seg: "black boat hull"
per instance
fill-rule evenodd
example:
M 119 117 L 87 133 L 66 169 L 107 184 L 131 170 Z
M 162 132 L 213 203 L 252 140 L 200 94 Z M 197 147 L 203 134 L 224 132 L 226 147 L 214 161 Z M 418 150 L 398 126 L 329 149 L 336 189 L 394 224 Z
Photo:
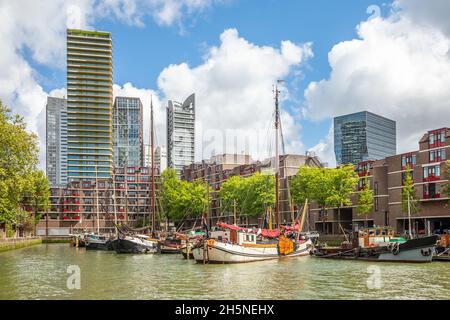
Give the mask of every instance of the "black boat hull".
M 111 242 L 112 247 L 116 252 L 117 253 L 127 253 L 138 254 L 151 253 L 152 251 L 150 247 L 125 239 L 121 239 L 117 238 Z
M 314 257 L 336 259 L 361 260 L 379 262 L 401 262 L 424 263 L 430 262 L 433 260 L 433 256 L 438 238 L 436 235 L 427 237 L 409 240 L 404 243 L 400 244 L 396 247 L 394 246 L 390 248 L 386 247 L 378 248 L 361 248 L 350 250 L 345 250 L 338 252 L 329 253 L 326 249 L 316 249 L 313 253 Z
M 103 243 L 101 242 L 87 242 L 86 245 L 86 250 L 96 250 L 107 251 L 112 250 L 111 241 L 109 240 Z

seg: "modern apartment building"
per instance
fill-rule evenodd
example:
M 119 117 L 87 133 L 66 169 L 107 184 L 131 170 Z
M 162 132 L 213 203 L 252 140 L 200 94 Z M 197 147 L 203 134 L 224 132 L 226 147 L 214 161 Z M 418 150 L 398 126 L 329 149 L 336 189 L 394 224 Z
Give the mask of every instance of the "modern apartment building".
M 154 152 L 155 166 L 158 172 L 162 173 L 163 171 L 167 169 L 167 151 L 165 146 L 157 146 Z M 150 151 L 150 145 L 145 145 L 145 162 L 144 166 L 149 167 L 151 166 Z
M 114 167 L 139 167 L 144 165 L 143 130 L 143 107 L 140 98 L 116 97 L 113 107 L 113 163 Z
M 181 174 L 183 167 L 194 163 L 195 159 L 195 94 L 192 94 L 182 103 L 171 100 L 168 101 L 167 112 L 167 149 L 168 167 L 173 168 L 177 171 L 177 174 Z
M 41 219 L 37 227 L 37 235 L 67 235 L 71 233 L 80 233 L 86 231 L 97 232 L 97 225 L 102 233 L 114 233 L 114 211 L 118 220 L 132 226 L 139 221 L 148 225 L 151 212 L 151 181 L 149 168 L 143 167 L 128 167 L 126 168 L 114 168 L 114 173 L 111 179 L 97 179 L 98 187 L 95 180 L 75 181 L 69 182 L 67 186 L 51 188 L 51 206 L 45 218 Z M 111 195 L 115 194 L 115 203 Z
M 47 97 L 46 114 L 46 175 L 52 187 L 61 186 L 67 183 L 67 100 L 64 98 Z
M 406 174 L 412 169 L 412 175 L 415 189 L 419 204 L 419 212 L 411 217 L 412 223 L 411 228 L 416 235 L 438 233 L 450 228 L 450 209 L 448 196 L 443 193 L 443 186 L 449 182 L 445 177 L 446 161 L 450 159 L 450 128 L 443 128 L 426 132 L 419 142 L 419 150 L 390 156 L 376 161 L 365 161 L 358 164 L 355 169 L 360 177 L 360 182 L 352 198 L 353 206 L 341 209 L 340 219 L 335 208 L 331 208 L 323 212 L 317 208 L 312 209 L 315 227 L 317 231 L 327 234 L 340 234 L 339 221 L 345 230 L 356 230 L 366 225 L 390 226 L 395 228 L 397 232 L 402 233 L 409 230 L 408 214 L 402 210 L 402 191 Z M 365 216 L 358 215 L 357 206 L 358 194 L 366 178 L 374 194 L 374 203 L 372 212 Z
M 388 156 L 396 154 L 396 122 L 386 118 L 366 111 L 340 116 L 334 118 L 334 145 L 337 164 L 357 164 L 363 161 L 383 159 Z
M 112 78 L 113 74 L 112 63 L 112 44 L 111 33 L 103 32 L 68 29 L 67 34 L 67 99 L 68 127 L 68 181 L 91 180 L 97 178 L 107 178 L 111 176 L 113 164 L 112 160 L 112 99 L 113 95 L 112 88 Z

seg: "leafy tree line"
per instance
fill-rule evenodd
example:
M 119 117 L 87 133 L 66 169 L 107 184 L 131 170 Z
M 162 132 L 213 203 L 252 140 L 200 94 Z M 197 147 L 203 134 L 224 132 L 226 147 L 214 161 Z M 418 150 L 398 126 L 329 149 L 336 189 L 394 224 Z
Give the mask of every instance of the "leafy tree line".
M 38 139 L 35 134 L 27 132 L 25 123 L 22 117 L 12 114 L 10 109 L 3 105 L 0 100 L 0 222 L 5 224 L 8 236 L 12 236 L 12 230 L 14 225 L 27 231 L 31 231 L 39 221 L 43 213 L 47 211 L 50 205 L 50 194 L 49 185 L 44 172 L 38 169 L 39 154 L 38 143 Z
M 202 181 L 190 182 L 178 178 L 174 169 L 166 169 L 161 175 L 161 182 L 159 191 L 160 205 L 161 205 L 160 220 L 173 221 L 179 221 L 188 216 L 193 217 L 197 217 L 205 214 L 211 199 L 208 190 L 207 183 Z

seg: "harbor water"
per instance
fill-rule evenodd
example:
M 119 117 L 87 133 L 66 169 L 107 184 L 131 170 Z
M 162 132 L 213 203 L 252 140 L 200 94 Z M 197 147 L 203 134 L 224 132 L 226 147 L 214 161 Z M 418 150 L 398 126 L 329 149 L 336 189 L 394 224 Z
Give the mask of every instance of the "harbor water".
M 435 262 L 428 264 L 382 263 L 330 260 L 307 257 L 244 264 L 226 265 L 204 265 L 184 260 L 181 255 L 121 255 L 111 252 L 87 251 L 83 248 L 74 248 L 66 244 L 44 244 L 36 246 L 0 253 L 0 299 L 269 299 L 450 299 L 450 264 L 445 262 Z M 74 270 L 79 270 L 79 289 L 70 285 Z

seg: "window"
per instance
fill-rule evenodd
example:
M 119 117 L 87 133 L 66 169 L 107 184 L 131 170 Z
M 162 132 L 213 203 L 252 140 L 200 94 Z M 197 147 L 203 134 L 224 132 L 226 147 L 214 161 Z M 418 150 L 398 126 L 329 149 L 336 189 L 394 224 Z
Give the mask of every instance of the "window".
M 438 162 L 442 161 L 446 159 L 446 154 L 445 149 L 437 149 L 429 152 L 429 161 L 432 162 Z
M 423 190 L 423 195 L 424 199 L 433 199 L 440 198 L 440 194 L 438 190 L 436 183 L 431 183 L 429 184 L 425 184 Z
M 416 165 L 416 155 L 414 154 L 410 154 L 406 155 L 403 155 L 401 160 L 402 162 L 402 169 L 406 169 L 408 167 L 412 168 L 413 167 Z
M 423 176 L 424 180 L 429 179 L 435 178 L 439 178 L 440 176 L 440 166 L 439 165 L 435 166 L 423 167 Z

